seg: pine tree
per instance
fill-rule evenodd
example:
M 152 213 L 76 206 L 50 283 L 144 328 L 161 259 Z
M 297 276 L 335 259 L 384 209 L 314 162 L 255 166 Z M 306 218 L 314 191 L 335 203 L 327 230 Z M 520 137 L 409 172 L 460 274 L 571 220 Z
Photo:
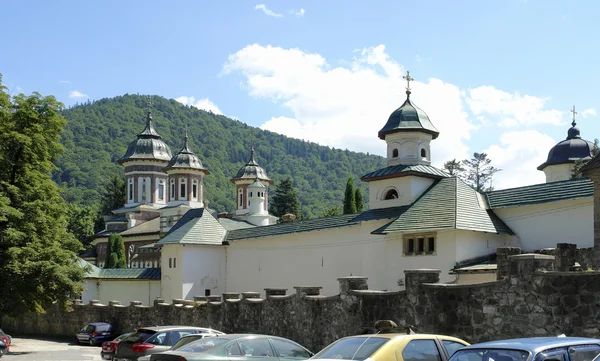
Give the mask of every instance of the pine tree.
M 355 191 L 355 198 L 356 212 L 363 212 L 364 208 L 364 204 L 363 197 L 361 189 L 357 187 Z
M 116 241 L 116 237 L 118 237 L 118 235 L 114 233 L 111 233 L 108 239 L 106 251 L 106 255 L 104 267 L 105 269 L 114 268 L 114 265 L 117 263 L 118 257 L 117 255 L 113 255 L 114 245 Z
M 51 172 L 56 169 L 54 163 L 63 150 L 59 140 L 66 122 L 62 116 L 63 105 L 51 96 L 44 97 L 38 93 L 27 96 L 23 94 L 12 96 L 7 93 L 0 74 L 0 162 L 0 276 L 3 281 L 0 287 L 0 314 L 19 314 L 30 311 L 39 312 L 54 304 L 65 307 L 70 296 L 81 294 L 84 271 L 78 263 L 77 253 L 82 249 L 81 243 L 68 231 L 67 206 L 56 183 L 51 179 Z
M 297 197 L 296 192 L 293 187 L 291 178 L 288 177 L 280 183 L 277 187 L 274 195 L 271 199 L 270 204 L 270 212 L 279 218 L 285 214 L 290 213 L 299 216 L 300 205 Z
M 127 263 L 125 247 L 124 240 L 122 236 L 120 235 L 116 235 L 116 238 L 113 245 L 114 245 L 113 254 L 116 255 L 116 261 L 114 264 L 114 268 L 127 268 Z
M 586 160 L 580 159 L 575 161 L 573 171 L 572 169 L 572 174 L 571 179 L 576 179 L 583 178 L 583 173 L 582 175 L 581 168 L 590 160 Z M 595 138 L 593 148 L 591 152 L 592 157 L 596 156 L 600 151 L 599 144 L 599 140 Z
M 479 192 L 485 192 L 493 190 L 491 183 L 494 174 L 502 170 L 491 166 L 491 159 L 488 158 L 486 153 L 477 153 L 475 152 L 470 160 L 463 160 L 463 164 L 466 168 L 465 175 L 466 175 L 465 179 L 473 188 Z
M 352 177 L 350 177 L 347 182 L 345 191 L 345 195 L 343 209 L 343 213 L 346 214 L 351 214 L 356 213 L 356 206 L 354 186 Z

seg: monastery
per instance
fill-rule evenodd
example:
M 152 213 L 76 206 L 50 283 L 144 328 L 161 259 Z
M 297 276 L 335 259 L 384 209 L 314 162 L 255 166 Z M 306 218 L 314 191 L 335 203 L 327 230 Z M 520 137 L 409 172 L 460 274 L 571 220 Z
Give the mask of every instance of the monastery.
M 130 144 L 125 154 L 118 162 L 124 167 L 127 189 L 126 203 L 106 218 L 106 229 L 95 236 L 95 249 L 81 257 L 93 268 L 87 277 L 83 301 L 98 300 L 107 305 L 111 299 L 127 303 L 135 299 L 149 305 L 156 299 L 191 299 L 195 296 L 219 295 L 228 292 L 263 291 L 267 288 L 321 287 L 321 295 L 338 294 L 338 277 L 357 275 L 368 277 L 370 288 L 390 291 L 403 289 L 403 275 L 405 269 L 430 268 L 442 269 L 441 282 L 476 283 L 495 279 L 495 265 L 491 261 L 498 247 L 514 245 L 527 252 L 555 246 L 562 242 L 574 243 L 581 247 L 593 247 L 593 183 L 588 179 L 570 179 L 575 161 L 591 159 L 593 143 L 582 139 L 574 120 L 565 138 L 549 150 L 547 160 L 537 168 L 546 174 L 546 183 L 482 193 L 476 191 L 460 179 L 432 166 L 431 142 L 440 134 L 426 113 L 412 102 L 409 74 L 405 102 L 394 111 L 378 133 L 387 150 L 387 166 L 362 176 L 361 181 L 369 183 L 368 210 L 361 213 L 300 221 L 287 214 L 281 223 L 268 212 L 269 190 L 273 183 L 251 149 L 248 160 L 231 179 L 234 187 L 237 207 L 234 213 L 218 214 L 204 204 L 204 177 L 211 174 L 190 148 L 186 132 L 181 150 L 175 155 L 154 128 L 151 110 L 147 115 L 146 126 Z M 113 232 L 124 237 L 129 269 L 104 269 L 108 237 Z

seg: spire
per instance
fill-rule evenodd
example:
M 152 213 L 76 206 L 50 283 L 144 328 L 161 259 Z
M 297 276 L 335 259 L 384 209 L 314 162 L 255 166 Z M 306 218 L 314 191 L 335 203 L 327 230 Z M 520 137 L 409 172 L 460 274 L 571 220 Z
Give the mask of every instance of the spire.
M 569 111 L 572 113 L 572 124 L 571 122 L 572 127 L 568 130 L 568 134 L 567 139 L 568 140 L 579 138 L 580 138 L 580 132 L 578 128 L 576 126 L 576 121 L 575 117 L 577 113 L 575 109 L 575 106 L 573 106 L 572 110 Z
M 189 143 L 188 130 L 187 123 L 185 129 L 185 133 L 184 144 L 183 151 L 190 153 L 191 153 L 191 150 L 189 148 Z
M 148 101 L 147 106 L 148 104 L 147 116 L 146 125 L 144 129 L 139 135 L 149 135 L 157 137 L 161 137 L 159 135 L 153 127 L 153 119 L 151 109 L 152 111 L 152 103 L 150 98 L 148 98 Z
M 247 164 L 248 165 L 258 165 L 258 164 L 255 159 L 255 151 L 252 142 L 251 147 L 251 149 L 250 158 Z
M 411 93 L 410 82 L 414 80 L 415 79 L 410 76 L 410 73 L 407 69 L 406 75 L 402 77 L 407 81 L 406 92 L 407 96 L 407 100 L 409 98 Z

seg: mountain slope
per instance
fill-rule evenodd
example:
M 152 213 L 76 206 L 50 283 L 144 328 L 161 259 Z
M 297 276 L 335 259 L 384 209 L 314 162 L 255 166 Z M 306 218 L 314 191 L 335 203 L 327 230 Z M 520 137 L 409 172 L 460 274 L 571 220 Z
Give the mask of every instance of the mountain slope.
M 292 178 L 305 216 L 317 217 L 333 205 L 342 208 L 343 194 L 347 178 L 352 176 L 359 185 L 359 176 L 384 166 L 385 161 L 382 157 L 326 147 L 255 128 L 238 121 L 191 107 L 157 96 L 152 96 L 154 126 L 175 154 L 181 149 L 186 125 L 190 138 L 190 147 L 212 173 L 205 178 L 205 195 L 210 207 L 219 211 L 234 211 L 235 187 L 229 180 L 248 159 L 251 143 L 257 152 L 257 161 L 277 183 L 288 176 Z M 125 153 L 128 145 L 144 127 L 148 98 L 140 95 L 126 95 L 78 105 L 63 112 L 68 122 L 62 140 L 67 150 L 57 162 L 58 169 L 54 175 L 54 180 L 65 189 L 64 194 L 67 201 L 87 205 L 97 204 L 100 200 L 102 189 L 112 174 L 123 174 L 123 168 L 115 162 Z M 367 195 L 367 188 L 363 183 L 363 195 Z

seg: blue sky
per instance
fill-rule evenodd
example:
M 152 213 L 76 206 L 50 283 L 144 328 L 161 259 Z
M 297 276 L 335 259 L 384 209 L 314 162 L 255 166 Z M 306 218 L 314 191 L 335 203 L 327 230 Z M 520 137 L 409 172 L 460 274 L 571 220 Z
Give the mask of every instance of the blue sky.
M 448 159 L 463 158 L 475 151 L 487 151 L 502 171 L 498 177 L 498 187 L 543 182 L 543 174 L 534 168 L 544 161 L 550 146 L 565 138 L 573 104 L 578 108 L 578 124 L 584 138 L 592 140 L 600 135 L 596 112 L 600 107 L 598 62 L 600 25 L 595 24 L 600 4 L 593 1 L 509 0 L 499 1 L 262 1 L 5 1 L 0 4 L 0 18 L 5 36 L 0 58 L 0 71 L 5 85 L 15 92 L 53 94 L 67 105 L 127 93 L 156 94 L 220 112 L 252 125 L 337 147 L 383 154 L 386 145 L 375 136 L 389 114 L 404 101 L 402 74 L 408 69 L 415 80 L 412 99 L 427 112 L 442 135 L 432 143 L 434 164 L 439 166 Z

